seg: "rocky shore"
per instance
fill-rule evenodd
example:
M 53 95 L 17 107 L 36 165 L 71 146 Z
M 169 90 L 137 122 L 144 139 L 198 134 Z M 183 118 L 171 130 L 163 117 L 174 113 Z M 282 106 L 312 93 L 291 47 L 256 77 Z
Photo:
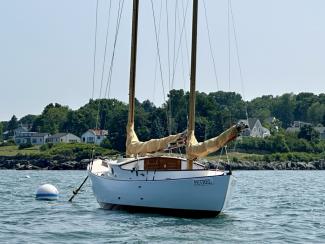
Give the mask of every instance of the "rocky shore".
M 39 158 L 41 159 L 36 159 L 25 157 L 27 158 L 5 157 L 0 157 L 0 169 L 5 169 L 28 170 L 85 170 L 87 166 L 90 161 L 90 159 L 83 159 L 79 161 L 69 160 L 59 160 L 45 159 Z
M 232 170 L 325 170 L 325 160 L 315 160 L 317 161 L 305 162 L 301 162 L 285 161 L 281 162 L 277 161 L 272 162 L 260 161 L 256 162 L 250 161 L 246 161 L 230 162 L 230 166 Z M 229 164 L 226 162 L 212 162 L 212 164 L 216 166 L 219 169 L 223 169 Z
M 0 159 L 0 169 L 32 170 L 85 170 L 87 166 L 91 159 L 83 159 L 78 161 L 66 159 L 55 160 L 49 159 L 22 157 L 17 158 L 17 157 L 2 156 Z M 232 170 L 325 170 L 325 160 L 315 160 L 317 161 L 305 162 L 295 162 L 291 161 L 277 162 L 272 162 L 260 161 L 256 162 L 248 161 L 242 161 L 230 162 L 230 166 Z M 213 168 L 224 169 L 228 164 L 227 162 L 221 161 L 219 162 L 209 162 L 211 163 L 204 162 L 208 167 Z

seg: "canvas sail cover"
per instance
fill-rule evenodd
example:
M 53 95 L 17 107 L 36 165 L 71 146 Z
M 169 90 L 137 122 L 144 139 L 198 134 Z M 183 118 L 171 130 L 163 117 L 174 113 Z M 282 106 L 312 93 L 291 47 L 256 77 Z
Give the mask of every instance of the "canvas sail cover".
M 236 138 L 237 137 L 240 130 L 237 125 L 235 125 L 230 128 L 218 136 L 210 139 L 203 142 L 198 143 L 196 139 L 194 134 L 194 130 L 188 132 L 187 151 L 187 155 L 188 159 L 192 160 L 203 157 L 211 153 L 216 151 L 225 145 L 230 141 Z
M 157 152 L 162 150 L 168 147 L 168 144 L 171 143 L 175 142 L 181 137 L 182 133 L 177 134 L 158 139 L 152 139 L 148 141 L 143 142 L 139 141 L 139 140 L 134 130 L 134 125 L 133 123 L 129 123 L 127 127 L 127 131 L 126 152 L 127 156 L 142 155 L 149 153 Z

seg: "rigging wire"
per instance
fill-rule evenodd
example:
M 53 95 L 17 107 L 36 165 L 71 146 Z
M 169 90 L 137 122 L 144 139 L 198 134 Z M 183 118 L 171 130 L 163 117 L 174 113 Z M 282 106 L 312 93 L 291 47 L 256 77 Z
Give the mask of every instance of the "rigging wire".
M 231 0 L 229 0 L 230 12 L 232 20 L 233 28 L 233 36 L 234 34 L 236 52 L 237 59 L 239 71 L 241 84 L 241 91 L 243 98 L 243 99 L 245 102 L 245 110 L 247 122 L 248 124 L 248 111 L 247 104 L 245 100 L 246 100 L 245 92 L 244 81 L 242 69 L 239 52 L 238 41 L 236 28 L 234 15 L 233 13 Z
M 176 68 L 175 61 L 176 44 L 176 34 L 177 30 L 176 21 L 178 14 L 177 15 L 178 11 L 178 1 L 175 1 L 175 5 L 174 20 L 174 32 L 173 49 L 173 73 L 174 73 Z M 170 86 L 174 84 L 169 84 L 171 89 L 174 87 Z
M 98 18 L 98 3 L 99 1 L 97 0 L 96 3 L 96 10 L 95 27 L 95 36 L 94 45 L 93 62 L 93 66 L 92 83 L 92 99 L 94 99 L 95 82 L 96 63 L 96 59 L 97 43 L 97 34 Z
M 178 1 L 175 1 L 174 19 L 174 28 L 173 45 L 173 64 L 172 69 L 173 67 L 173 74 L 175 71 L 175 61 L 176 43 L 176 36 L 177 28 L 176 24 L 178 9 Z M 172 132 L 172 99 L 170 95 L 169 102 L 169 109 L 167 108 L 169 111 L 169 134 L 173 133 Z M 169 78 L 169 90 L 170 92 L 173 88 L 173 81 L 171 84 L 170 80 L 170 76 Z M 169 94 L 171 95 L 171 93 Z
M 188 27 L 184 26 L 185 33 L 184 37 L 185 35 L 185 39 L 186 55 L 187 59 L 188 71 L 188 76 L 190 76 L 190 59 L 189 52 L 188 41 L 186 33 L 187 33 L 187 28 Z M 185 20 L 186 14 L 186 13 L 183 0 L 182 1 L 182 11 L 183 17 Z
M 169 25 L 169 19 L 168 2 L 167 0 L 165 5 L 166 13 L 166 22 L 167 40 L 167 50 L 168 76 L 168 85 L 170 91 L 171 89 L 171 80 L 170 55 L 170 44 Z M 170 102 L 171 98 L 169 98 L 169 103 L 166 103 L 166 107 L 167 121 L 168 134 L 171 135 L 171 111 L 168 110 L 171 110 L 171 104 Z
M 215 59 L 213 53 L 212 45 L 211 42 L 210 31 L 208 21 L 207 12 L 206 7 L 205 0 L 203 0 L 203 3 L 205 15 L 206 28 L 207 28 L 208 39 L 210 51 L 211 58 L 212 58 L 214 74 L 217 87 L 217 90 L 219 90 L 219 84 L 216 68 Z
M 105 40 L 104 56 L 103 59 L 102 70 L 100 86 L 99 99 L 101 99 L 102 95 L 103 83 L 103 79 L 105 71 L 106 57 L 108 40 L 108 36 L 110 24 L 111 9 L 111 5 L 112 1 L 110 0 L 109 5 L 108 13 L 107 24 Z M 99 117 L 101 104 L 101 100 L 98 101 L 98 102 L 96 118 L 96 129 L 100 127 L 99 124 Z
M 169 26 L 169 21 L 168 2 L 167 0 L 165 5 L 166 15 L 166 28 L 167 34 L 166 32 L 167 36 L 167 52 L 168 74 L 168 82 L 170 88 L 171 71 L 170 64 L 170 43 Z
M 228 48 L 228 90 L 230 93 L 231 75 L 231 40 L 230 23 L 230 0 L 228 0 L 227 13 L 227 24 Z
M 177 65 L 179 56 L 180 49 L 182 41 L 182 38 L 185 27 L 187 13 L 189 0 L 188 0 L 186 5 L 185 14 L 183 18 L 183 22 L 181 32 L 180 34 L 177 52 L 175 65 Z M 176 68 L 174 68 L 173 71 L 174 71 L 172 75 L 172 86 L 173 86 L 175 78 L 175 74 Z
M 93 62 L 93 66 L 92 83 L 92 100 L 94 99 L 95 81 L 96 62 L 96 57 L 97 41 L 97 37 L 98 19 L 98 3 L 99 1 L 97 0 L 96 3 L 96 14 L 95 23 L 95 38 L 94 49 Z M 91 157 L 91 163 L 92 161 L 93 163 L 95 152 L 95 145 L 93 145 L 90 155 Z M 88 178 L 88 176 L 87 176 L 84 181 L 80 187 L 81 188 L 84 183 Z M 73 198 L 75 194 L 68 200 L 71 201 L 72 201 Z M 96 128 L 97 126 L 97 121 L 96 123 Z M 92 168 L 92 163 L 91 164 L 90 168 L 91 166 Z M 77 190 L 76 192 L 78 192 Z
M 114 41 L 113 48 L 110 65 L 108 78 L 106 83 L 105 96 L 103 96 L 109 98 L 111 85 L 111 81 L 113 70 L 113 68 L 115 57 L 116 46 L 119 32 L 120 24 L 121 19 L 123 10 L 124 2 L 124 0 L 119 0 L 118 12 L 116 26 Z
M 160 50 L 159 47 L 159 43 L 157 30 L 156 19 L 155 12 L 153 4 L 153 0 L 151 0 L 151 6 L 153 19 L 154 25 L 155 35 L 156 45 L 158 60 L 159 61 L 160 75 L 162 87 L 163 93 L 164 102 L 167 104 L 165 94 L 165 89 L 163 75 L 161 60 Z M 167 128 L 169 128 L 168 125 L 169 121 L 168 120 L 168 110 L 166 110 Z
M 152 100 L 154 103 L 155 101 L 156 86 L 157 78 L 158 61 L 158 56 L 156 52 L 155 62 L 154 77 L 153 95 Z M 158 29 L 158 43 L 160 39 L 161 28 L 161 24 L 162 8 L 162 0 L 160 0 L 159 16 Z
M 106 32 L 105 43 L 104 54 L 102 66 L 101 80 L 100 85 L 100 90 L 99 97 L 100 99 L 102 94 L 103 80 L 105 71 L 106 57 L 107 52 L 108 36 L 110 24 L 111 8 L 111 6 L 112 0 L 110 0 L 109 5 L 108 15 L 107 24 Z
M 189 76 L 189 72 L 188 74 L 188 77 L 185 76 L 185 70 L 184 65 L 185 67 L 184 60 L 183 48 L 181 46 L 181 58 L 182 56 L 181 61 L 182 72 L 183 80 L 183 90 L 185 90 L 187 80 Z M 178 18 L 178 28 L 181 29 L 181 25 L 179 15 Z M 186 38 L 186 34 L 185 32 L 185 36 Z M 186 40 L 185 41 L 186 43 Z M 188 73 L 188 70 L 187 71 Z

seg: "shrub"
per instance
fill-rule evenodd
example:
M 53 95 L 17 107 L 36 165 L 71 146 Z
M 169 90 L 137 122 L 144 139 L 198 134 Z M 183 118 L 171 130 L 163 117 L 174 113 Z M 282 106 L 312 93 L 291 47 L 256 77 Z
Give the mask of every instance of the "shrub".
M 100 146 L 104 148 L 108 149 L 112 148 L 111 144 L 108 138 L 106 138 L 101 142 Z
M 2 143 L 0 143 L 0 147 L 5 146 L 12 146 L 16 145 L 14 140 L 12 139 L 9 140 Z
M 51 149 L 53 147 L 53 143 L 45 143 L 47 144 L 43 144 L 40 148 L 40 151 L 45 151 Z
M 20 150 L 27 148 L 29 148 L 33 146 L 29 141 L 28 143 L 20 144 L 18 148 Z

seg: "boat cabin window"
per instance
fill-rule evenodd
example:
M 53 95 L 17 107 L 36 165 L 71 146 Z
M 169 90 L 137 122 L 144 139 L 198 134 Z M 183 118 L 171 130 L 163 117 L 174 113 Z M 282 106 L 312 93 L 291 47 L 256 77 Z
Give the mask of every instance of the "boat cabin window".
M 181 170 L 181 159 L 173 158 L 155 157 L 151 158 L 145 158 L 144 161 L 144 170 Z

